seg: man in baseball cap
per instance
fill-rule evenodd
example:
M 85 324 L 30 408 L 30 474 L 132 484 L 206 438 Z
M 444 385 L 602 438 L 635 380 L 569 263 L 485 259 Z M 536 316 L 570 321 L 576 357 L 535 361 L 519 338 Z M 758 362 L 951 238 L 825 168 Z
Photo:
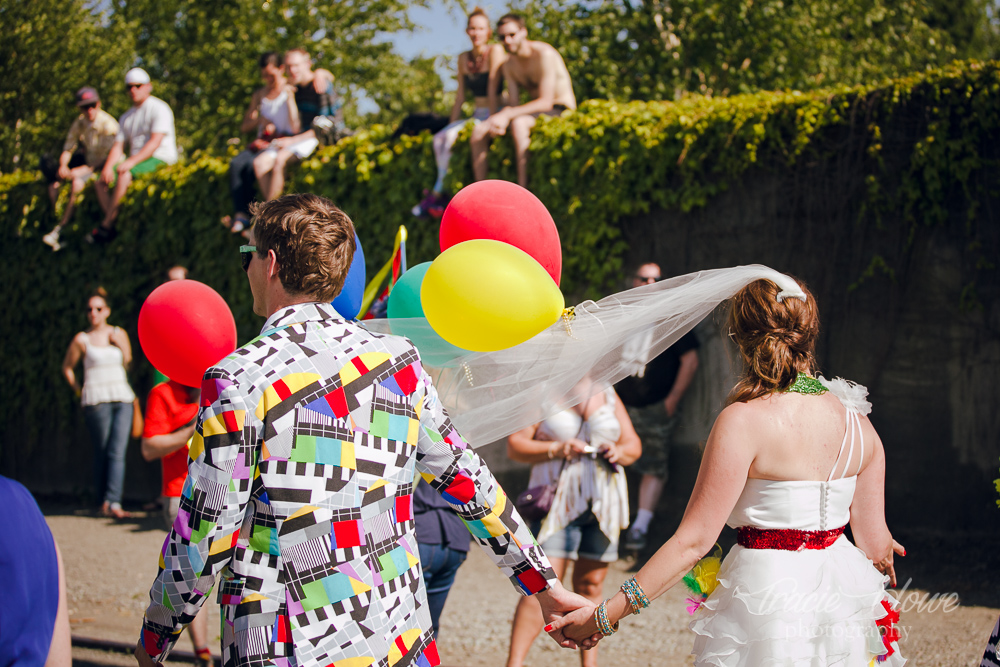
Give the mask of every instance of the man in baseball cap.
M 148 73 L 140 68 L 133 68 L 126 73 L 125 84 L 133 105 L 119 120 L 120 129 L 102 170 L 98 188 L 110 193 L 111 203 L 100 226 L 88 235 L 88 241 L 102 243 L 111 241 L 116 234 L 114 226 L 119 204 L 134 176 L 151 173 L 163 165 L 176 163 L 178 157 L 175 139 L 174 118 L 173 112 L 167 103 L 151 94 L 152 84 Z M 123 160 L 126 141 L 129 145 L 129 157 Z
M 78 90 L 75 95 L 75 104 L 82 112 L 71 125 L 61 152 L 58 165 L 53 165 L 51 158 L 43 161 L 42 170 L 49 183 L 48 191 L 54 210 L 61 188 L 68 180 L 71 184 L 72 192 L 62 217 L 54 229 L 43 237 L 43 241 L 55 250 L 62 248 L 59 238 L 62 229 L 71 218 L 77 197 L 87 182 L 105 164 L 119 130 L 119 125 L 113 117 L 102 109 L 98 92 L 92 87 L 87 86 Z M 107 211 L 109 206 L 107 191 L 98 189 L 97 193 L 102 209 Z

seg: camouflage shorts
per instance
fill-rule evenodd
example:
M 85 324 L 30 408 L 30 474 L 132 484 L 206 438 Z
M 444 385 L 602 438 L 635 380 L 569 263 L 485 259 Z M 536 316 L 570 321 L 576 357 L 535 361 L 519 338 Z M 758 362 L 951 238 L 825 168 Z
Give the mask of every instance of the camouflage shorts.
M 669 417 L 662 402 L 657 402 L 651 405 L 640 408 L 628 407 L 628 414 L 641 441 L 642 449 L 641 457 L 631 466 L 632 470 L 640 474 L 648 474 L 666 481 L 668 474 L 669 453 L 672 435 L 677 422 L 677 416 Z

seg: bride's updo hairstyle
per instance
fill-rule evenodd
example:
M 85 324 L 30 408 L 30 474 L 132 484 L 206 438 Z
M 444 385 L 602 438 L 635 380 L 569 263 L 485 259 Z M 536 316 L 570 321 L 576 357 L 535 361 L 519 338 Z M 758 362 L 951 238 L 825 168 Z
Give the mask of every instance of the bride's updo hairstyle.
M 786 297 L 779 301 L 777 296 L 781 289 L 770 280 L 760 279 L 748 284 L 732 298 L 728 324 L 731 337 L 736 344 L 743 364 L 743 375 L 728 397 L 728 403 L 746 402 L 778 390 L 786 389 L 794 383 L 799 372 L 811 372 L 814 368 L 814 349 L 819 330 L 818 309 L 814 298 L 806 286 L 796 279 L 807 298 Z

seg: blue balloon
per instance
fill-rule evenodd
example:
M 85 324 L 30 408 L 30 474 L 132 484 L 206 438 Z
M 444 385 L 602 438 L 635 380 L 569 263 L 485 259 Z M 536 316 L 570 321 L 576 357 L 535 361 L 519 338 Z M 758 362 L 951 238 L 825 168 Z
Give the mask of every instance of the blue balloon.
M 342 290 L 332 303 L 337 312 L 345 319 L 352 320 L 357 317 L 361 308 L 366 281 L 365 257 L 360 240 L 356 232 L 355 237 L 356 247 L 351 266 L 347 274 Z

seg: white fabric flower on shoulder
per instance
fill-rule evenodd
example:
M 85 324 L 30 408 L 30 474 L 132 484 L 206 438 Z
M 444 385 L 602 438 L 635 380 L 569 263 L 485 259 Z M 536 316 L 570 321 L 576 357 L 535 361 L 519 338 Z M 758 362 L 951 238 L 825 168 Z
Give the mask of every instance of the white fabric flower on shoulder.
M 865 386 L 840 378 L 829 380 L 819 375 L 817 379 L 835 396 L 842 402 L 846 409 L 865 415 L 869 414 L 872 409 L 871 403 L 866 400 L 869 391 Z

